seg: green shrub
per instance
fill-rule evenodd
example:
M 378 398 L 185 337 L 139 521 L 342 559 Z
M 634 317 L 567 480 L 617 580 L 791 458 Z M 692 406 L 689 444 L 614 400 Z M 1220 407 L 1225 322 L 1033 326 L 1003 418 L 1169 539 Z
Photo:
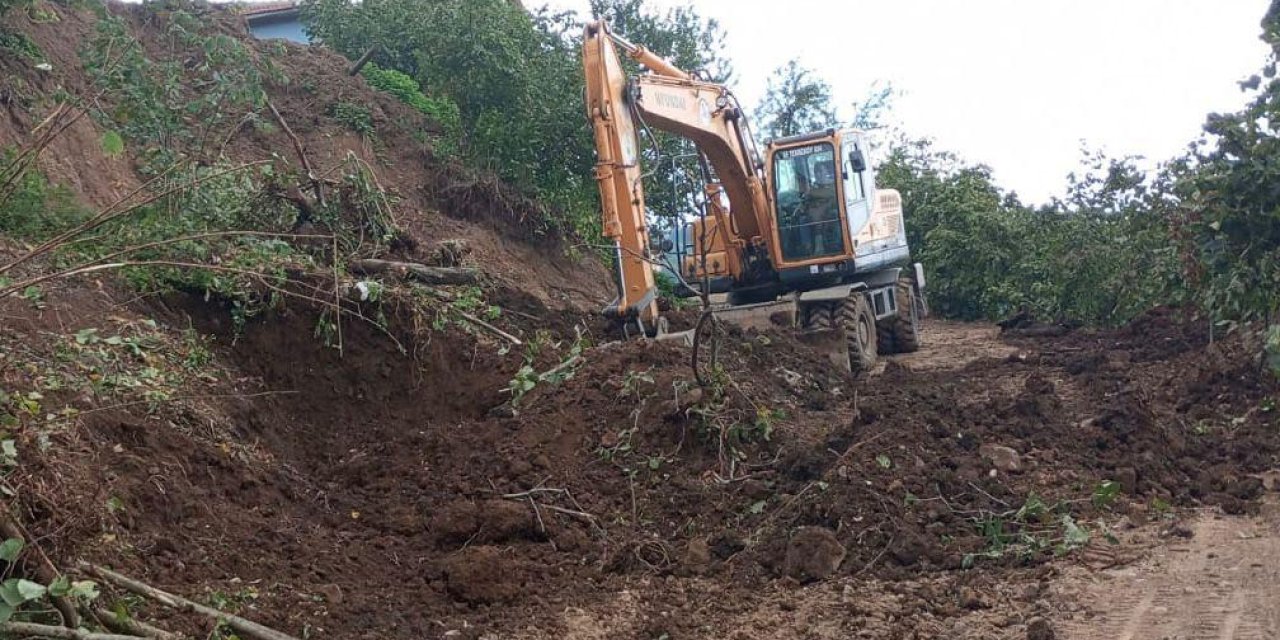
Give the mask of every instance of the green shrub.
M 330 108 L 330 115 L 351 130 L 363 136 L 371 136 L 375 134 L 376 130 L 371 114 L 368 109 L 356 104 L 347 102 L 337 102 Z
M 436 151 L 448 155 L 458 154 L 461 137 L 461 115 L 457 104 L 446 97 L 429 97 L 423 93 L 420 86 L 412 77 L 393 69 L 384 69 L 373 63 L 368 63 L 362 73 L 370 85 L 380 90 L 387 92 L 426 116 L 441 127 L 441 134 L 436 141 Z
M 51 184 L 44 175 L 32 169 L 19 179 L 13 194 L 0 207 L 0 233 L 15 238 L 29 240 L 44 239 L 84 219 L 88 213 L 75 201 L 74 194 L 64 186 Z M 13 156 L 11 151 L 0 156 L 0 167 L 8 166 Z

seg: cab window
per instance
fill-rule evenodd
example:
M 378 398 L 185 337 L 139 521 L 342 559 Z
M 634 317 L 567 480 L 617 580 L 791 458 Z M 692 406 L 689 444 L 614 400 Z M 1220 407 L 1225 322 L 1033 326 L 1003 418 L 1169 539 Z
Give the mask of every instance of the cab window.
M 773 171 L 778 223 L 783 258 L 787 263 L 840 254 L 844 250 L 837 188 L 837 165 L 834 148 L 830 143 L 822 142 L 780 150 L 775 153 Z

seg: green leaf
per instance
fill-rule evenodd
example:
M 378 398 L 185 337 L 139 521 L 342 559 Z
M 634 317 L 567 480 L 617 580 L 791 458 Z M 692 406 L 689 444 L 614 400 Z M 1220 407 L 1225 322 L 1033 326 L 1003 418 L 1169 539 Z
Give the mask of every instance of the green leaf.
M 875 459 L 878 465 L 883 468 L 888 469 L 892 466 L 892 462 L 890 458 L 885 454 L 878 454 Z
M 18 455 L 16 447 L 16 442 L 12 439 L 6 439 L 4 440 L 0 440 L 0 456 L 8 463 L 15 463 Z
M 119 133 L 113 130 L 109 130 L 104 132 L 101 138 L 101 143 L 103 151 L 108 157 L 117 157 L 123 154 L 124 150 L 124 143 L 123 139 Z
M 752 514 L 758 514 L 762 513 L 766 504 L 766 500 L 761 500 L 754 503 L 748 508 L 748 512 Z
M 1078 547 L 1088 543 L 1090 536 L 1087 530 L 1081 527 L 1072 519 L 1070 515 L 1063 515 L 1061 520 L 1064 530 L 1064 543 L 1069 549 Z
M 99 595 L 99 590 L 96 582 L 89 580 L 79 580 L 71 583 L 69 595 L 79 600 L 89 602 L 97 599 Z
M 28 580 L 16 578 L 12 578 L 0 583 L 0 600 L 11 606 L 16 607 L 26 602 L 39 598 L 45 594 L 46 590 L 44 586 Z
M 58 577 L 49 585 L 48 590 L 50 596 L 55 598 L 64 597 L 70 593 L 71 587 L 71 581 L 67 576 L 63 575 Z
M 97 343 L 98 339 L 96 336 L 98 330 L 95 328 L 86 328 L 78 331 L 74 334 L 76 343 L 82 345 Z
M 6 602 L 0 601 L 0 623 L 8 622 L 12 617 L 15 612 L 15 608 Z
M 1099 484 L 1092 495 L 1092 502 L 1094 506 L 1101 507 L 1108 506 L 1113 503 L 1120 493 L 1121 485 L 1117 482 L 1108 480 Z
M 16 538 L 9 538 L 0 543 L 0 560 L 9 563 L 13 563 L 20 554 L 24 546 L 23 540 Z

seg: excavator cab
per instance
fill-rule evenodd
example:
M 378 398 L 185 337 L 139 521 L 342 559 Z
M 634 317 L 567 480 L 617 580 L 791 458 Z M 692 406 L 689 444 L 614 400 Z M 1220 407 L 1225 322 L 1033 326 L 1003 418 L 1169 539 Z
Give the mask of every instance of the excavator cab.
M 797 263 L 843 255 L 846 251 L 836 173 L 837 156 L 833 145 L 826 140 L 782 149 L 774 155 L 772 178 L 776 200 L 775 204 L 779 241 L 783 262 Z
M 774 218 L 772 261 L 780 279 L 792 288 L 804 289 L 846 279 L 856 271 L 906 258 L 906 237 L 901 222 L 901 204 L 897 192 L 890 190 L 876 191 L 874 172 L 866 158 L 864 134 L 859 130 L 827 131 L 772 140 L 768 144 L 765 172 Z

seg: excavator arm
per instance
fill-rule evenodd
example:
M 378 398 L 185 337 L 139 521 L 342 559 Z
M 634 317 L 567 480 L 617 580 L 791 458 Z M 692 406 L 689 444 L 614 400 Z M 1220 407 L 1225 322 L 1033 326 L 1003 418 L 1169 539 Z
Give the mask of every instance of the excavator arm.
M 656 257 L 650 250 L 637 125 L 674 133 L 693 141 L 714 171 L 715 184 L 709 186 L 709 193 L 724 191 L 729 207 L 710 206 L 716 229 L 729 232 L 725 243 L 728 274 L 737 280 L 744 273 L 743 249 L 761 244 L 770 232 L 772 223 L 756 159 L 755 145 L 732 93 L 722 85 L 698 79 L 651 52 L 611 33 L 603 21 L 590 24 L 586 29 L 583 48 L 587 111 L 593 127 L 597 156 L 595 175 L 600 192 L 604 235 L 614 242 L 618 267 L 619 298 L 605 310 L 606 315 L 639 320 L 642 325 L 658 321 L 652 264 Z M 645 74 L 629 78 L 622 65 L 618 49 L 650 71 Z

